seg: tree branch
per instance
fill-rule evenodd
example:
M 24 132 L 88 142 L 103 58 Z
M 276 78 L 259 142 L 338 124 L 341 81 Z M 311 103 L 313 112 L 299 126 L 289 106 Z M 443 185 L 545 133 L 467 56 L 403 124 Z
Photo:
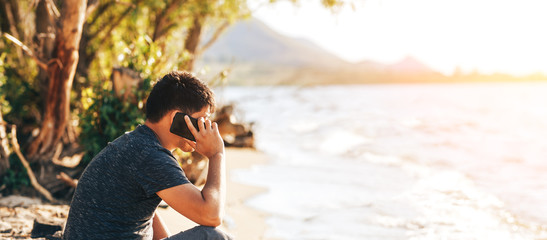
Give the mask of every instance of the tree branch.
M 107 12 L 106 10 L 113 5 L 113 2 L 109 2 L 105 4 L 98 7 L 96 16 L 94 16 L 94 17 L 89 25 L 93 25 L 98 19 L 101 19 L 101 15 L 102 15 Z
M 86 19 L 96 10 L 99 4 L 99 1 L 97 0 L 89 0 L 87 5 L 86 12 Z
M 178 10 L 183 4 L 187 2 L 187 0 L 174 0 L 163 9 L 160 13 L 156 14 L 156 25 L 154 31 L 152 40 L 155 41 L 163 37 L 168 31 L 168 30 L 173 24 L 170 20 L 169 22 L 169 17 L 174 11 L 178 11 Z
M 52 11 L 50 12 L 54 14 L 50 14 L 58 19 L 60 17 L 60 13 L 58 9 L 53 1 L 54 0 L 47 0 L 49 9 L 47 10 Z
M 164 27 L 161 27 L 161 30 L 158 31 L 160 32 L 154 33 L 155 38 L 152 39 L 154 42 L 157 41 L 165 36 L 169 31 L 171 29 L 177 26 L 177 23 L 171 22 L 167 22 L 169 23 L 165 23 Z
M 17 28 L 15 27 L 17 26 L 14 14 L 12 12 L 13 10 L 11 5 L 9 2 L 5 2 L 5 7 L 6 15 L 10 30 L 13 35 L 15 35 L 15 37 L 19 38 L 19 33 Z
M 229 21 L 225 21 L 220 27 L 218 27 L 212 37 L 204 44 L 196 50 L 196 55 L 199 55 L 209 48 L 220 36 L 230 25 Z
M 186 38 L 184 42 L 184 48 L 190 55 L 189 59 L 186 60 L 182 65 L 181 69 L 192 72 L 196 56 L 196 51 L 198 47 L 200 40 L 202 29 L 202 22 L 204 17 L 199 13 L 194 13 L 193 25 L 189 29 Z
M 7 1 L 1 1 L 3 2 L 7 20 L 9 26 L 9 30 L 17 39 L 20 38 L 18 28 L 18 24 L 15 23 L 19 22 L 19 19 L 14 19 L 19 17 L 18 10 L 18 6 L 16 1 L 14 6 L 13 6 Z M 17 52 L 18 60 L 20 65 L 24 65 L 23 58 L 23 54 L 21 49 L 17 49 L 16 54 Z
M 118 19 L 115 23 L 113 23 L 107 31 L 105 35 L 105 38 L 110 35 L 110 34 L 114 29 L 114 28 L 118 26 L 126 15 L 141 2 L 142 2 L 142 0 L 138 0 L 128 8 L 126 10 Z M 102 49 L 107 42 L 106 39 L 103 39 L 100 43 L 99 47 L 96 49 Z M 93 51 L 93 53 L 89 54 L 88 57 L 90 59 L 94 59 L 98 51 Z M 94 34 L 94 36 L 90 36 L 88 40 L 89 41 L 91 41 L 92 38 L 96 37 L 97 34 Z
M 129 5 L 127 9 L 114 21 L 110 21 L 111 23 L 109 28 L 103 28 L 92 34 L 88 35 L 88 41 L 90 41 L 96 37 L 102 32 L 106 29 L 107 29 L 106 32 L 105 36 L 108 36 L 113 30 L 115 28 L 120 24 L 123 19 L 124 18 L 129 14 L 131 10 L 135 9 L 137 5 L 142 1 L 140 0 L 138 1 L 137 1 L 133 4 Z
M 33 52 L 29 48 L 16 38 L 13 36 L 7 33 L 3 33 L 4 38 L 5 37 L 23 50 L 24 52 L 35 60 L 39 67 L 47 71 L 48 67 L 46 63 L 43 62 L 35 56 Z
M 36 179 L 36 178 L 28 162 L 21 152 L 20 147 L 17 140 L 16 130 L 16 126 L 12 124 L 11 129 L 11 137 L 13 148 L 27 172 L 27 174 L 31 182 L 31 185 L 47 199 L 51 202 L 55 201 L 54 200 L 50 192 L 40 185 Z

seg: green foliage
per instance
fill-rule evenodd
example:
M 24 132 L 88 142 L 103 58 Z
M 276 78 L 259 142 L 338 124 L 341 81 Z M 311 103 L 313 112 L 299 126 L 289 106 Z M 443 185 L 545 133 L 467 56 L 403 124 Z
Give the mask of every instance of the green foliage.
M 19 189 L 23 186 L 30 186 L 30 182 L 26 170 L 18 158 L 16 154 L 11 154 L 9 158 L 10 163 L 10 167 L 2 178 L 3 188 L 5 187 L 6 190 L 10 191 L 14 189 Z
M 36 125 L 36 120 L 42 110 L 43 106 L 37 85 L 34 80 L 38 74 L 34 64 L 31 60 L 24 58 L 19 58 L 16 52 L 17 49 L 13 48 L 5 47 L 0 55 L 0 106 L 4 115 L 5 121 L 21 126 Z M 4 39 L 2 39 L 4 46 L 8 46 Z M 23 66 L 18 65 L 23 63 Z
M 135 104 L 130 101 L 123 101 L 116 96 L 113 90 L 104 88 L 99 85 L 94 88 L 94 93 L 90 96 L 88 91 L 86 98 L 91 99 L 92 103 L 87 110 L 82 113 L 80 117 L 80 124 L 81 130 L 80 141 L 87 153 L 83 161 L 84 164 L 88 162 L 107 145 L 107 143 L 113 140 L 127 131 L 133 130 L 137 126 L 144 123 L 143 102 L 144 89 L 140 89 L 136 91 L 139 103 Z M 144 85 L 149 85 L 150 80 L 146 79 Z
M 14 60 L 12 49 L 4 48 L 5 51 L 0 54 L 0 109 L 5 121 L 21 125 L 25 124 L 34 123 L 34 119 L 30 118 L 33 112 L 38 112 L 38 95 L 29 82 L 22 78 L 23 75 L 16 70 L 12 64 Z M 29 179 L 26 170 L 16 155 L 11 153 L 8 160 L 10 164 L 10 168 L 0 177 L 1 187 L 4 192 L 9 192 L 22 187 L 30 185 Z M 32 71 L 24 74 L 33 75 Z
M 97 82 L 93 87 L 87 88 L 82 91 L 82 101 L 81 105 L 83 109 L 80 115 L 80 126 L 81 130 L 80 141 L 87 153 L 82 162 L 85 165 L 110 142 L 127 131 L 133 130 L 140 124 L 144 123 L 145 117 L 143 109 L 145 103 L 145 99 L 152 87 L 152 79 L 161 69 L 161 65 L 155 64 L 156 59 L 161 57 L 161 53 L 156 45 L 145 36 L 141 36 L 130 44 L 119 43 L 119 47 L 124 48 L 124 54 L 118 55 L 119 65 L 134 70 L 140 74 L 143 79 L 143 83 L 137 88 L 131 89 L 134 97 L 125 100 L 117 97 L 111 83 L 107 81 Z
M 81 130 L 80 141 L 87 153 L 83 161 L 84 164 L 87 163 L 111 141 L 128 131 L 132 130 L 137 126 L 144 123 L 145 118 L 143 110 L 145 97 L 151 88 L 150 86 L 151 78 L 145 78 L 142 88 L 132 90 L 136 97 L 136 103 L 118 98 L 113 89 L 108 89 L 101 85 L 94 86 L 94 89 L 87 89 L 84 93 L 84 99 L 90 104 L 86 110 L 80 115 L 80 126 Z

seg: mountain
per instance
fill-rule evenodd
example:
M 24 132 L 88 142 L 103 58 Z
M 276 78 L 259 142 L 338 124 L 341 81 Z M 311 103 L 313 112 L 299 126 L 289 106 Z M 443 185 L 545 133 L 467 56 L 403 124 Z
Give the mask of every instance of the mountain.
M 386 69 L 388 65 L 380 63 L 373 61 L 367 60 L 365 60 L 354 64 L 355 68 L 356 68 L 362 71 L 386 71 Z
M 305 39 L 292 38 L 279 34 L 257 19 L 253 18 L 238 22 L 229 28 L 196 62 L 196 69 L 202 69 L 204 79 L 217 79 L 220 72 L 229 73 L 228 81 L 232 85 L 302 85 L 335 84 L 379 83 L 396 82 L 425 82 L 436 81 L 440 77 L 433 70 L 413 57 L 407 57 L 394 64 L 384 64 L 372 61 L 365 61 L 358 63 L 349 63 L 343 60 L 310 41 Z
M 201 61 L 206 63 L 217 62 L 221 62 L 228 63 L 234 61 L 235 64 L 242 63 L 268 64 L 298 67 L 334 67 L 347 64 L 346 62 L 333 54 L 328 52 L 310 41 L 302 39 L 297 39 L 284 36 L 276 32 L 254 17 L 248 20 L 241 21 L 232 26 L 203 54 Z
M 436 72 L 418 60 L 410 56 L 408 56 L 396 63 L 386 66 L 386 69 L 391 72 L 402 74 L 412 74 L 427 73 L 431 73 Z

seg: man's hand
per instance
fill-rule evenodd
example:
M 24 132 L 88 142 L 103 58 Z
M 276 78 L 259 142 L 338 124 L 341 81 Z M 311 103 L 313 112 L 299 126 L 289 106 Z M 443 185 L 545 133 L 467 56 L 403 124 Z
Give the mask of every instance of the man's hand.
M 216 122 L 212 122 L 208 119 L 206 120 L 202 117 L 198 119 L 198 125 L 199 131 L 194 127 L 190 120 L 188 116 L 185 116 L 185 120 L 187 124 L 189 129 L 194 136 L 196 140 L 195 145 L 192 146 L 197 152 L 207 157 L 211 160 L 217 155 L 220 154 L 224 155 L 224 144 L 221 136 L 218 130 L 218 126 Z
M 177 211 L 191 220 L 201 225 L 217 227 L 221 224 L 224 211 L 226 190 L 224 145 L 216 123 L 199 118 L 198 123 L 199 133 L 186 115 L 185 120 L 190 130 L 196 139 L 195 143 L 190 141 L 193 148 L 198 152 L 209 158 L 209 163 L 206 183 L 201 191 L 192 184 L 185 184 L 158 191 L 157 195 L 163 199 L 167 204 Z

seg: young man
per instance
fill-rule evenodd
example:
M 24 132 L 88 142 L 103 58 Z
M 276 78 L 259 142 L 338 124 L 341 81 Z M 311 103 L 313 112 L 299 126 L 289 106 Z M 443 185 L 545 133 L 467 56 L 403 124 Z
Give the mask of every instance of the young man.
M 73 198 L 64 234 L 65 239 L 232 239 L 226 234 L 215 228 L 221 224 L 225 197 L 225 154 L 223 142 L 215 123 L 211 123 L 208 118 L 215 106 L 214 96 L 211 90 L 197 78 L 186 72 L 171 72 L 158 81 L 151 91 L 146 104 L 146 123 L 127 133 L 110 143 L 90 162 L 80 179 Z M 196 151 L 208 157 L 209 163 L 207 182 L 201 191 L 189 182 L 172 153 L 175 147 L 187 152 Z M 160 218 L 155 212 L 162 199 L 175 210 L 201 226 L 170 236 Z M 198 129 L 194 128 L 187 116 L 185 120 L 190 130 L 195 137 L 195 142 L 171 133 L 169 129 L 177 111 L 198 118 Z

